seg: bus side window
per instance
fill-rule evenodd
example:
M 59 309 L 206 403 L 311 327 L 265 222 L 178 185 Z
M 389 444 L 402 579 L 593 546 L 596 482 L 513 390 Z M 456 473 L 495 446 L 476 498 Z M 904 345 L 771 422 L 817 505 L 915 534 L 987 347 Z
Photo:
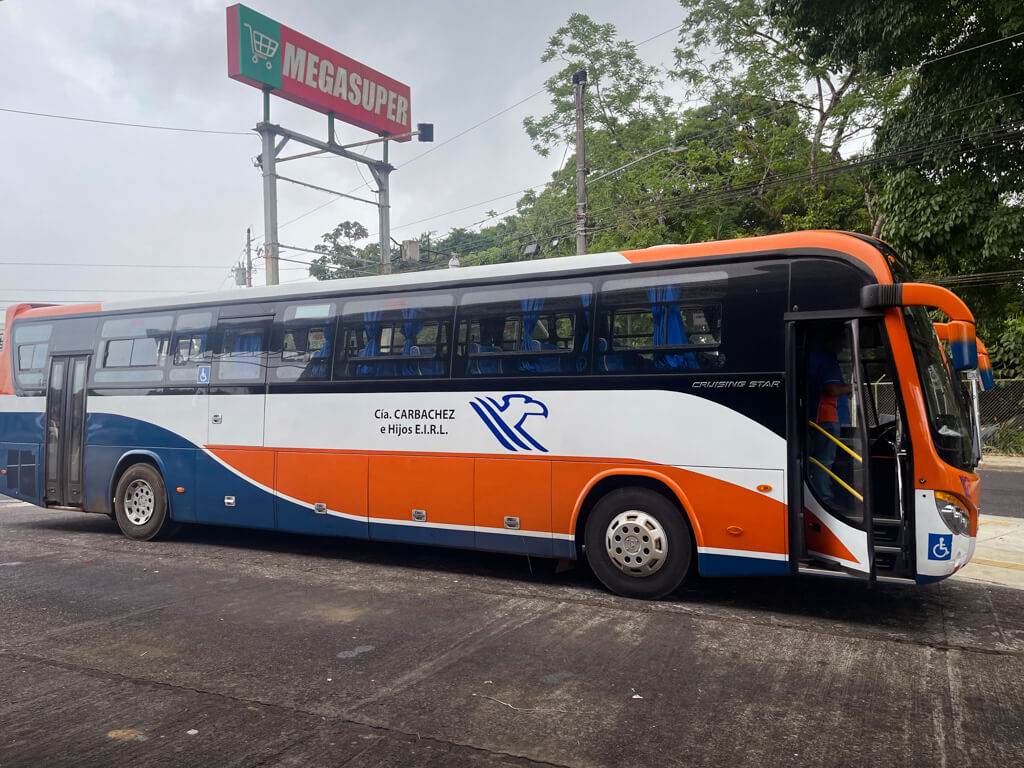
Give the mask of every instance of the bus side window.
M 275 353 L 272 380 L 278 382 L 322 381 L 331 379 L 331 366 L 337 332 L 336 325 L 336 302 L 322 300 L 317 303 L 292 304 L 285 306 L 279 316 L 283 322 L 275 328 L 273 347 Z
M 600 298 L 597 347 L 597 370 L 603 372 L 661 372 L 716 369 L 725 366 L 725 357 L 720 348 L 722 341 L 722 302 L 726 294 L 727 276 L 725 272 L 674 271 L 650 276 L 610 279 L 605 282 Z
M 92 376 L 94 384 L 103 385 L 160 384 L 166 379 L 164 370 L 170 345 L 173 315 L 156 315 L 117 316 L 101 323 L 100 339 L 96 365 Z
M 34 323 L 30 324 L 20 323 L 15 326 L 10 343 L 14 345 L 15 373 L 17 382 L 22 389 L 32 391 L 42 390 L 45 386 L 45 379 L 50 341 L 54 326 L 48 323 L 44 324 Z
M 196 385 L 198 378 L 198 368 L 202 365 L 209 365 L 212 361 L 212 341 L 211 329 L 215 323 L 212 311 L 206 311 L 183 312 L 177 315 L 171 346 L 171 364 L 168 371 L 168 383 L 180 385 Z
M 334 378 L 384 378 L 439 377 L 448 375 L 449 345 L 453 297 L 448 294 L 425 294 L 401 297 L 353 300 L 344 305 L 339 333 L 341 341 L 336 359 Z
M 510 376 L 584 373 L 589 366 L 592 287 L 589 283 L 562 284 L 552 283 L 525 287 L 473 291 L 465 294 L 459 309 L 456 376 Z

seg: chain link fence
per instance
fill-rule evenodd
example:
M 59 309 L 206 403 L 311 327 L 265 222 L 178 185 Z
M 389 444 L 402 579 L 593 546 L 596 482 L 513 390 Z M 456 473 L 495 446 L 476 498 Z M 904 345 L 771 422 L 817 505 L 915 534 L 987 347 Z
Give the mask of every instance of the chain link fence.
M 1024 379 L 996 379 L 994 388 L 979 393 L 980 417 L 984 451 L 988 452 L 1024 455 Z M 894 388 L 890 381 L 871 384 L 870 389 L 876 412 L 883 422 L 896 411 Z

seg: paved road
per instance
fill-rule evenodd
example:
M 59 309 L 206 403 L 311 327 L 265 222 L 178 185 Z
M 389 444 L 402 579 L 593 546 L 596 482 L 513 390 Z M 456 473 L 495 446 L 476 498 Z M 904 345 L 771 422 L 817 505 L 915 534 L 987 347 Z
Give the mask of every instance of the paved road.
M 672 599 L 652 604 L 625 600 L 604 592 L 584 570 L 559 575 L 545 564 L 521 558 L 215 528 L 190 527 L 175 541 L 143 544 L 122 537 L 108 518 L 0 503 L 0 766 L 42 765 L 395 766 L 600 766 L 645 765 L 711 766 L 1020 765 L 1024 743 L 1024 591 L 959 580 L 921 588 L 877 587 L 832 580 L 706 580 L 688 586 Z
M 1024 471 L 1004 470 L 980 470 L 979 474 L 982 481 L 982 495 L 981 504 L 982 514 L 1024 518 Z

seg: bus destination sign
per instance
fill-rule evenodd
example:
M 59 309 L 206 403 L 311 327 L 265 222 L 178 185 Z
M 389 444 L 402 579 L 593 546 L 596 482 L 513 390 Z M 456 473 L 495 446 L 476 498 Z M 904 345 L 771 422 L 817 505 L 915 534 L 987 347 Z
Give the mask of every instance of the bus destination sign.
M 410 133 L 411 127 L 409 87 L 240 4 L 227 7 L 228 77 L 261 89 L 270 88 L 273 94 L 380 135 L 396 135 Z M 411 137 L 405 136 L 397 141 L 408 141 Z

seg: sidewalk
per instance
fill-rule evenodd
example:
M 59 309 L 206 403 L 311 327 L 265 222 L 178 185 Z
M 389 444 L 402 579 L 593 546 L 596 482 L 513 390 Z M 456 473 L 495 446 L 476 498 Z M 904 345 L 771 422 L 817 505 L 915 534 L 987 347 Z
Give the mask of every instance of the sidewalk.
M 992 583 L 1024 589 L 1024 519 L 1007 517 L 992 516 L 983 514 L 980 521 L 975 552 L 971 561 L 953 577 L 974 581 Z
M 984 455 L 978 469 L 985 470 L 999 470 L 1024 471 L 1024 456 L 992 455 Z

